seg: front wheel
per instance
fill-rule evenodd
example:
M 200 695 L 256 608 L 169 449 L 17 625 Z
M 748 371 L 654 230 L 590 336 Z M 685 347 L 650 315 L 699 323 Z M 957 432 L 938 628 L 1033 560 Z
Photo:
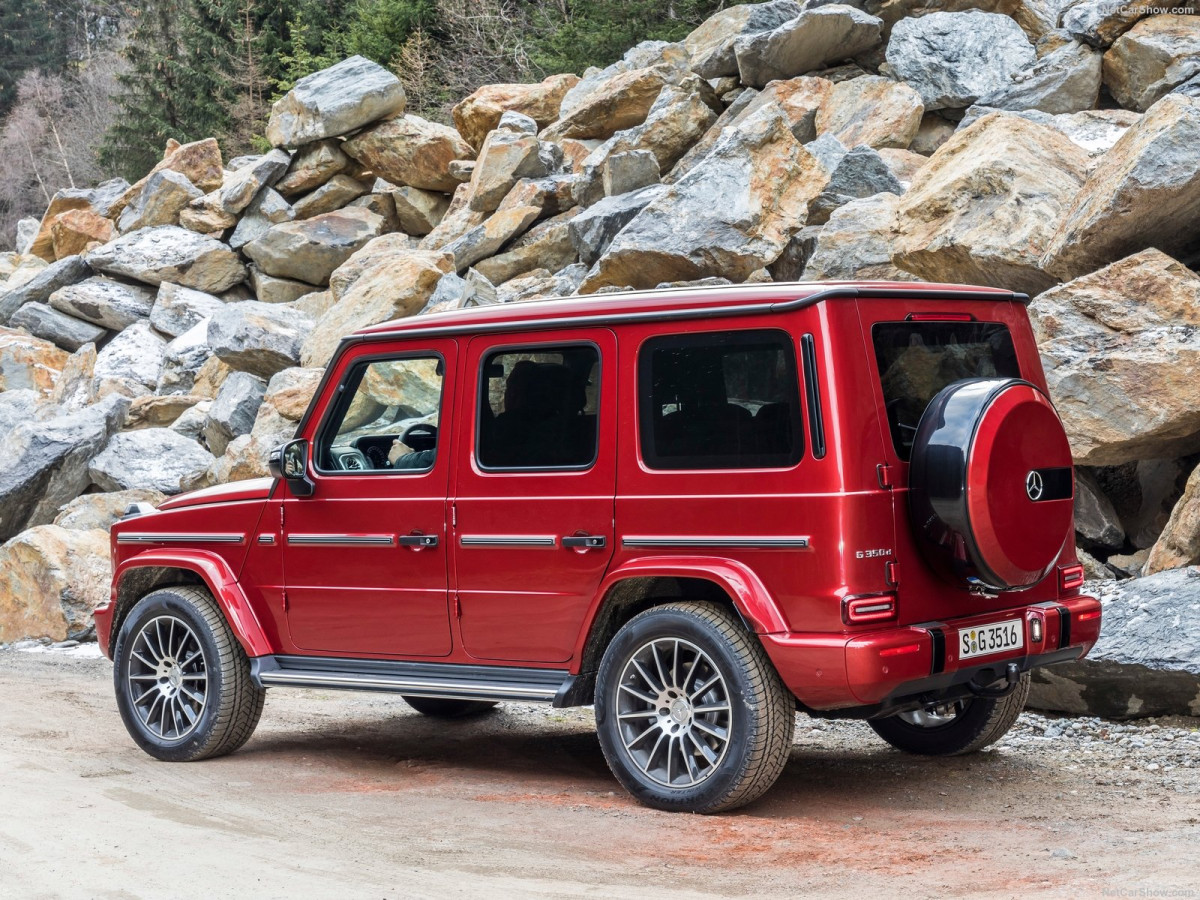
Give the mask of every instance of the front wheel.
M 750 803 L 771 788 L 786 764 L 794 732 L 794 702 L 760 645 L 731 611 L 711 603 L 685 602 L 654 607 L 629 620 L 606 650 L 598 673 L 595 706 L 598 735 L 609 766 L 622 785 L 642 803 L 662 810 L 710 813 L 725 811 Z
M 210 593 L 198 587 L 182 585 L 153 591 L 138 602 L 121 626 L 114 646 L 114 680 L 118 708 L 130 736 L 148 754 L 164 761 L 191 761 L 228 754 L 242 746 L 252 734 L 262 713 L 265 691 L 253 682 L 247 657 Z
M 978 751 L 997 741 L 1009 731 L 1023 709 L 1030 690 L 1030 674 L 1025 672 L 1012 693 L 997 699 L 971 698 L 869 721 L 876 733 L 892 746 L 909 753 L 934 756 L 962 755 Z

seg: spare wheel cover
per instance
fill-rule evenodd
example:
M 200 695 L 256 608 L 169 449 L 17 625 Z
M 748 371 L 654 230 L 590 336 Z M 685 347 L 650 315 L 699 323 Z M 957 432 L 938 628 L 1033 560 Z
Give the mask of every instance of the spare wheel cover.
M 969 379 L 953 383 L 936 395 L 919 422 L 910 468 L 910 505 L 919 542 L 935 567 L 959 583 L 996 590 L 1024 589 L 1038 583 L 1052 570 L 1073 529 L 1073 471 L 1069 444 L 1060 420 L 1048 398 L 1035 386 L 1021 379 Z

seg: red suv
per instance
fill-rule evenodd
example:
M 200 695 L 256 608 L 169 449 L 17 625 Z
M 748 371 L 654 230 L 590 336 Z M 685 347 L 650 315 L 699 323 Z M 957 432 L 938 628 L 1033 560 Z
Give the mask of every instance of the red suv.
M 939 755 L 975 751 L 1003 736 L 1023 707 L 1031 667 L 1081 658 L 1099 637 L 1100 604 L 1079 591 L 1084 576 L 1073 551 L 1073 473 L 1068 442 L 1046 389 L 1022 295 L 991 289 L 893 283 L 688 288 L 505 305 L 407 319 L 367 329 L 344 339 L 294 439 L 272 454 L 274 478 L 224 485 L 132 512 L 112 529 L 114 572 L 111 601 L 95 613 L 102 648 L 114 659 L 117 706 L 135 742 L 161 760 L 192 760 L 232 752 L 249 739 L 269 687 L 293 686 L 393 692 L 428 716 L 457 717 L 486 711 L 501 700 L 594 706 L 600 743 L 616 777 L 641 801 L 662 809 L 713 812 L 751 802 L 775 782 L 789 754 L 797 709 L 814 716 L 865 719 L 886 742 L 909 752 Z

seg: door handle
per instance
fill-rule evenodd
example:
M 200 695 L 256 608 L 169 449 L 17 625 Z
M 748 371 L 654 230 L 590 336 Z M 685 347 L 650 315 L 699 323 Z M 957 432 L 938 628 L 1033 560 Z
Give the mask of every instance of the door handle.
M 572 535 L 568 536 L 564 536 L 561 540 L 563 547 L 569 549 L 601 549 L 606 547 L 607 541 L 606 537 L 602 535 Z
M 437 547 L 439 542 L 438 536 L 434 534 L 425 534 L 415 533 L 407 535 L 400 535 L 398 541 L 400 546 L 417 548 L 417 549 Z

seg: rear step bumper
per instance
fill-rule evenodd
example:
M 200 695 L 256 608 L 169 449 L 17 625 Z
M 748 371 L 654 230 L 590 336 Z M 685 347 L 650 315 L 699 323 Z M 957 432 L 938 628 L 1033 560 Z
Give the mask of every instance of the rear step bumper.
M 251 659 L 251 677 L 262 687 L 300 687 L 385 692 L 421 697 L 554 703 L 558 696 L 567 692 L 574 680 L 566 670 L 509 667 L 292 656 L 265 656 Z

